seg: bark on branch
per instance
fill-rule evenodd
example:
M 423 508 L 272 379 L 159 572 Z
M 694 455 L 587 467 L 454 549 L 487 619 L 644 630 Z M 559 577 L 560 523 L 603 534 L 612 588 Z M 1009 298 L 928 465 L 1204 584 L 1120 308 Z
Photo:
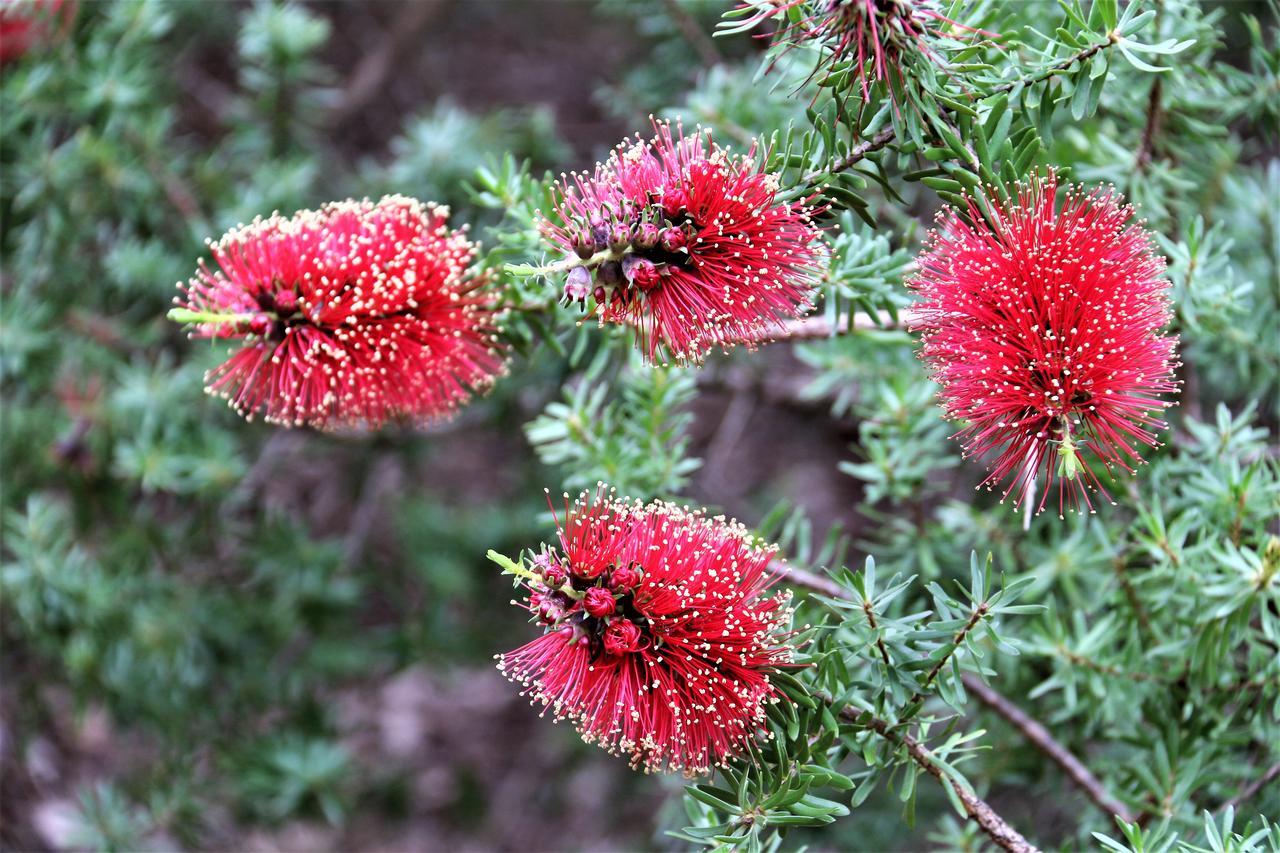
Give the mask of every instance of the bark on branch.
M 1101 783 L 1080 760 L 1054 739 L 1046 728 L 1013 703 L 973 674 L 965 673 L 962 677 L 965 688 L 985 705 L 1007 721 L 1031 743 L 1053 761 L 1089 798 L 1100 809 L 1129 823 L 1135 822 L 1136 817 L 1129 808 L 1110 795 Z
M 1047 729 L 994 689 L 972 674 L 963 674 L 964 686 L 983 703 L 1009 722 L 1033 745 L 1058 765 L 1098 808 L 1131 823 L 1138 818 L 1123 804 L 1110 795 L 1100 780 L 1077 758 L 1053 737 Z M 816 573 L 791 567 L 780 561 L 776 561 L 769 567 L 775 575 L 792 585 L 835 598 L 847 598 L 843 588 L 829 578 Z
M 865 715 L 847 706 L 839 711 L 841 718 L 854 724 L 868 727 L 887 740 L 904 748 L 911 759 L 940 783 L 953 791 L 967 814 L 998 847 L 1011 853 L 1037 853 L 1038 849 L 1010 825 L 981 798 L 969 788 L 944 773 L 930 750 L 906 732 L 898 731 L 888 722 L 877 717 Z

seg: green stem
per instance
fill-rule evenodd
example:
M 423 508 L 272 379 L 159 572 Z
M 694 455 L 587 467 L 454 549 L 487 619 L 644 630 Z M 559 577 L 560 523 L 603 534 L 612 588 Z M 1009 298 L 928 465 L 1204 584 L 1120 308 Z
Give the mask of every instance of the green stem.
M 223 313 L 203 311 L 195 311 L 184 308 L 172 308 L 166 315 L 167 319 L 176 322 L 186 324 L 202 323 L 206 324 L 237 323 L 248 322 L 261 313 L 272 319 L 276 319 L 274 314 L 267 312 L 241 313 Z
M 1069 417 L 1063 415 L 1061 419 L 1062 438 L 1058 448 L 1059 463 L 1058 468 L 1058 475 L 1070 481 L 1080 474 L 1083 469 L 1076 449 L 1076 445 L 1071 437 Z
M 578 267 L 591 267 L 603 262 L 620 260 L 634 251 L 633 247 L 628 245 L 620 250 L 606 249 L 595 253 L 588 258 L 570 257 L 556 263 L 539 267 L 523 264 L 509 264 L 504 268 L 513 274 L 528 275 L 547 275 L 566 272 Z
M 510 574 L 521 578 L 529 582 L 536 582 L 542 585 L 547 586 L 542 576 L 524 567 L 522 563 L 516 563 L 504 555 L 490 549 L 487 553 L 488 559 L 501 567 L 504 574 Z M 572 588 L 570 584 L 566 583 L 555 589 L 578 601 L 583 598 L 583 593 Z

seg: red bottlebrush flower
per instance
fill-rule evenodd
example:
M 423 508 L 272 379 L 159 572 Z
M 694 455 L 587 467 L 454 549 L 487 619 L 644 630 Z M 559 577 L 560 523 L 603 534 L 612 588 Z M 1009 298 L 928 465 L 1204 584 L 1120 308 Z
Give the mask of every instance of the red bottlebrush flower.
M 447 209 L 392 195 L 377 202 L 341 201 L 285 219 L 277 215 L 234 229 L 210 247 L 219 270 L 204 267 L 185 287 L 174 318 L 194 322 L 193 336 L 240 338 L 247 343 L 207 376 L 208 391 L 227 397 L 235 409 L 248 417 L 259 411 L 272 423 L 326 427 L 361 424 L 374 428 L 393 418 L 425 423 L 448 415 L 474 392 L 488 388 L 504 367 L 492 297 L 482 291 L 488 276 L 467 270 L 477 251 L 462 233 L 447 228 Z
M 941 66 L 945 64 L 932 44 L 937 38 L 952 37 L 952 29 L 992 35 L 957 23 L 943 15 L 932 0 L 755 0 L 741 4 L 743 9 L 754 10 L 754 14 L 732 30 L 750 29 L 770 18 L 783 15 L 795 8 L 803 8 L 809 13 L 797 22 L 780 28 L 774 38 L 790 46 L 817 45 L 829 53 L 823 63 L 834 71 L 837 65 L 850 62 L 859 81 L 862 99 L 868 99 L 870 87 L 876 81 L 888 84 L 892 97 L 894 85 L 900 88 L 907 78 L 904 69 L 914 56 Z
M 592 294 L 601 323 L 626 323 L 637 328 L 641 345 L 651 362 L 669 355 L 680 361 L 698 359 L 714 346 L 725 348 L 766 338 L 768 329 L 780 329 L 783 320 L 807 312 L 824 249 L 811 218 L 817 212 L 803 203 L 779 202 L 777 177 L 761 171 L 755 147 L 737 158 L 714 144 L 705 131 L 687 137 L 666 123 L 655 123 L 656 135 L 651 141 L 623 142 L 592 175 L 576 174 L 557 183 L 558 200 L 554 219 L 539 223 L 544 234 L 567 258 L 552 269 L 567 273 L 565 299 L 583 301 Z
M 1046 484 L 1037 510 L 1043 510 L 1056 476 L 1059 506 L 1092 507 L 1087 491 L 1101 486 L 1087 459 L 1091 455 L 1107 467 L 1128 470 L 1142 461 L 1135 444 L 1157 445 L 1156 432 L 1167 426 L 1153 414 L 1172 404 L 1160 398 L 1176 391 L 1176 338 L 1158 332 L 1171 316 L 1164 263 L 1140 223 L 1130 223 L 1134 211 L 1109 189 L 1087 193 L 1069 188 L 1059 210 L 1055 175 L 1034 179 L 1009 203 L 994 205 L 989 227 L 974 206 L 968 212 L 972 225 L 953 210 L 944 211 L 919 260 L 919 273 L 910 286 L 921 295 L 912 324 L 923 329 L 921 355 L 942 387 L 941 398 L 948 417 L 969 421 L 961 433 L 968 454 L 998 453 L 985 484 L 1009 481 L 1003 497 L 1014 493 L 1015 504 L 1025 500 L 1038 473 L 1043 472 Z
M 611 752 L 629 755 L 635 768 L 703 773 L 739 754 L 764 726 L 766 704 L 782 698 L 769 679 L 770 671 L 790 665 L 788 593 L 765 596 L 774 547 L 758 545 L 743 526 L 658 502 L 647 505 L 612 499 L 602 490 L 583 494 L 567 511 L 558 538 L 572 580 L 564 589 L 584 599 L 585 608 L 575 608 L 539 638 L 500 658 L 499 669 L 560 719 L 571 719 L 588 742 L 597 742 Z M 620 595 L 613 615 L 603 618 L 591 616 L 591 596 L 604 592 L 608 572 L 627 565 L 639 567 L 635 588 Z
M 74 0 L 0 0 L 0 67 L 21 58 L 35 45 L 66 33 L 75 17 L 77 6 Z

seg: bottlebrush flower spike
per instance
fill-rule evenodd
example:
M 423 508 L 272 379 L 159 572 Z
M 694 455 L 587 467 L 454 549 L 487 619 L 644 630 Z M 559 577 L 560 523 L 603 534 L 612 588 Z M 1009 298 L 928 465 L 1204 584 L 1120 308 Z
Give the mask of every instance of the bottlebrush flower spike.
M 743 156 L 734 156 L 713 143 L 709 133 L 700 129 L 686 138 L 679 126 L 656 122 L 653 140 L 623 141 L 593 173 L 564 176 L 556 186 L 558 199 L 553 218 L 539 222 L 544 236 L 568 257 L 545 271 L 566 273 L 565 299 L 585 303 L 590 292 L 601 323 L 625 323 L 637 328 L 641 346 L 649 360 L 698 360 L 713 346 L 725 347 L 767 339 L 769 330 L 782 330 L 782 320 L 806 313 L 825 251 L 811 218 L 818 212 L 805 204 L 778 201 L 778 177 L 762 171 L 755 145 Z
M 889 86 L 891 94 L 905 82 L 908 65 L 916 59 L 946 66 L 933 44 L 937 39 L 952 37 L 955 30 L 992 35 L 960 24 L 943 15 L 932 0 L 751 0 L 740 7 L 751 15 L 740 24 L 730 27 L 731 32 L 753 28 L 770 18 L 784 16 L 792 9 L 804 9 L 800 21 L 779 28 L 774 39 L 789 46 L 815 45 L 828 52 L 823 64 L 834 74 L 843 63 L 849 63 L 860 84 L 861 96 L 864 101 L 870 97 L 870 87 L 876 80 Z
M 398 195 L 377 201 L 342 201 L 286 218 L 276 215 L 234 229 L 210 247 L 218 269 L 211 271 L 202 262 L 200 272 L 185 285 L 170 318 L 193 324 L 193 337 L 241 339 L 245 345 L 206 376 L 209 391 L 226 397 L 234 409 L 249 417 L 261 412 L 269 422 L 326 428 L 361 424 L 373 428 L 395 418 L 423 424 L 447 416 L 475 391 L 486 389 L 503 370 L 504 360 L 496 335 L 497 318 L 491 297 L 482 291 L 488 276 L 468 271 L 477 249 L 462 233 L 447 228 L 448 210 Z
M 783 697 L 768 678 L 772 670 L 790 665 L 788 592 L 765 596 L 775 546 L 759 545 L 741 525 L 661 502 L 645 504 L 616 499 L 602 487 L 593 494 L 584 492 L 557 522 L 560 551 L 570 576 L 563 586 L 550 590 L 540 575 L 491 552 L 490 557 L 524 579 L 529 592 L 525 605 L 545 626 L 545 634 L 499 659 L 499 669 L 558 718 L 572 720 L 586 740 L 630 757 L 633 768 L 701 774 L 741 753 L 764 726 L 766 705 Z M 627 585 L 615 582 L 624 573 Z
M 1037 510 L 1043 510 L 1056 479 L 1060 514 L 1066 506 L 1093 511 L 1088 491 L 1102 488 L 1089 459 L 1130 472 L 1143 461 L 1135 444 L 1157 445 L 1156 433 L 1167 426 L 1154 415 L 1171 404 L 1160 397 L 1176 392 L 1176 337 L 1159 333 L 1171 315 L 1164 265 L 1142 223 L 1132 223 L 1133 210 L 1109 188 L 1088 192 L 1069 187 L 1059 210 L 1056 175 L 1050 174 L 1024 185 L 1016 199 L 992 207 L 989 227 L 974 204 L 964 219 L 957 210 L 944 210 L 919 259 L 919 272 L 910 285 L 922 298 L 915 308 L 913 325 L 923 330 L 920 354 L 942 387 L 941 398 L 948 417 L 969 422 L 961 432 L 967 454 L 997 454 L 984 484 L 1009 481 L 1002 495 L 1022 503 L 1040 472 L 1046 482 Z

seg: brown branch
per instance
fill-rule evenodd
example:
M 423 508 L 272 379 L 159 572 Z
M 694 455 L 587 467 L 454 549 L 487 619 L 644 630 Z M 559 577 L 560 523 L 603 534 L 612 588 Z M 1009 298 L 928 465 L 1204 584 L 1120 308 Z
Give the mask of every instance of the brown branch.
M 680 4 L 677 0 L 664 0 L 664 4 L 671 18 L 680 31 L 685 41 L 696 50 L 703 64 L 709 66 L 713 66 L 722 63 L 722 57 L 714 42 L 706 33 L 698 23 Z
M 1063 746 L 1055 740 L 1045 727 L 1033 720 L 1010 701 L 976 677 L 965 674 L 963 678 L 966 688 L 1017 728 L 1031 744 L 1043 752 L 1066 772 L 1069 778 L 1079 786 L 1094 803 L 1109 814 L 1123 817 L 1131 823 L 1134 818 L 1126 807 L 1107 794 L 1103 785 L 1088 769 Z M 792 585 L 820 593 L 833 598 L 848 598 L 843 589 L 831 579 L 815 573 L 790 567 L 780 561 L 775 561 L 769 566 L 772 572 Z M 971 617 L 970 626 L 975 622 Z M 999 844 L 995 836 L 990 836 Z
M 802 183 L 813 183 L 825 175 L 845 171 L 863 159 L 869 154 L 884 148 L 895 138 L 894 127 L 890 126 L 883 129 L 870 139 L 860 143 L 852 149 L 850 153 L 825 169 L 812 171 L 801 178 Z
M 985 98 L 991 95 L 1009 92 L 1019 85 L 1031 86 L 1048 80 L 1069 69 L 1078 63 L 1085 61 L 1104 49 L 1116 44 L 1120 37 L 1118 33 L 1112 33 L 1106 42 L 1100 42 L 1083 49 L 1044 69 L 1039 73 L 1028 78 L 1022 78 L 999 85 L 979 97 Z
M 964 686 L 984 704 L 1006 720 L 1030 742 L 1056 763 L 1079 788 L 1101 809 L 1132 824 L 1136 819 L 1135 815 L 1123 804 L 1110 795 L 1099 780 L 1071 753 L 1055 740 L 1045 727 L 972 673 L 964 673 L 962 677 Z
M 1234 809 L 1254 796 L 1268 784 L 1280 776 L 1280 762 L 1271 766 L 1260 776 L 1245 786 L 1237 795 L 1226 802 L 1218 809 L 1219 813 L 1224 812 L 1229 808 Z
M 1155 79 L 1151 86 L 1146 113 L 1146 120 L 1140 144 L 1135 161 L 1135 168 L 1140 172 L 1144 172 L 1150 165 L 1154 152 L 1155 138 L 1158 132 L 1162 116 L 1161 100 L 1163 79 L 1161 75 L 1155 75 Z
M 897 732 L 889 722 L 876 717 L 863 714 L 855 709 L 846 706 L 840 710 L 841 718 L 853 724 L 868 727 L 887 740 L 904 748 L 911 759 L 940 783 L 954 792 L 967 814 L 998 847 L 1012 853 L 1035 853 L 1038 849 L 1011 826 L 982 799 L 970 789 L 943 772 L 930 750 L 906 732 Z
M 779 341 L 820 340 L 859 330 L 907 329 L 914 322 L 914 313 L 909 309 L 898 311 L 898 318 L 896 322 L 886 313 L 880 312 L 875 315 L 859 312 L 850 317 L 839 317 L 833 326 L 824 315 L 815 315 L 787 321 L 781 330 L 766 330 L 753 340 L 756 344 Z
M 438 13 L 443 10 L 448 0 L 411 0 L 402 5 L 386 36 L 376 50 L 364 56 L 349 79 L 340 102 L 329 117 L 330 126 L 340 127 L 355 119 L 369 103 L 383 93 L 387 80 L 397 68 L 400 59 Z

